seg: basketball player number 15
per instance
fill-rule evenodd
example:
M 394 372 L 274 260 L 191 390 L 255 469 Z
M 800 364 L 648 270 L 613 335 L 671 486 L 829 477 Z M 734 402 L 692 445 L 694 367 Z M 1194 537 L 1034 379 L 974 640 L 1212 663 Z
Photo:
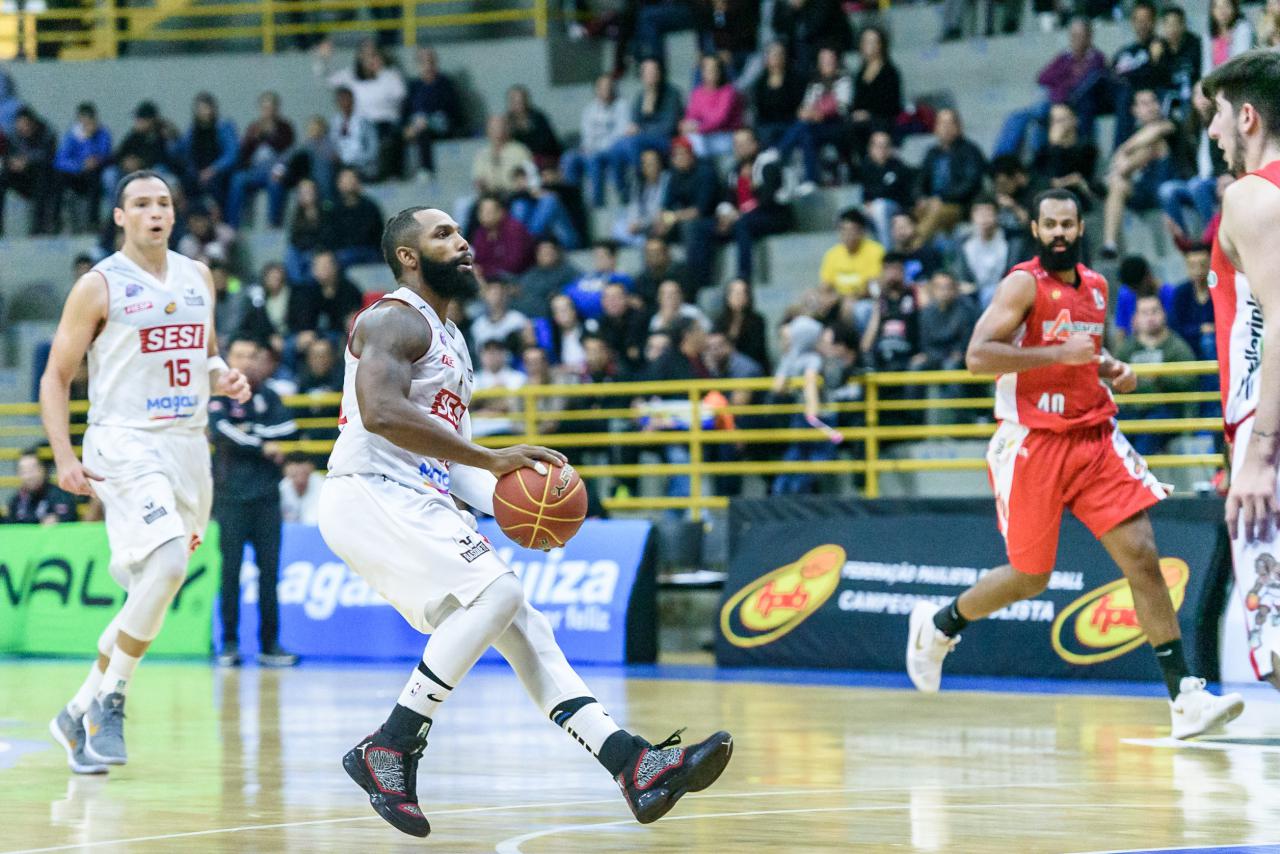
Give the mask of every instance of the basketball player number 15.
M 186 386 L 190 384 L 191 376 L 189 359 L 179 359 L 175 360 L 167 360 L 164 364 L 169 376 L 169 380 L 171 387 Z

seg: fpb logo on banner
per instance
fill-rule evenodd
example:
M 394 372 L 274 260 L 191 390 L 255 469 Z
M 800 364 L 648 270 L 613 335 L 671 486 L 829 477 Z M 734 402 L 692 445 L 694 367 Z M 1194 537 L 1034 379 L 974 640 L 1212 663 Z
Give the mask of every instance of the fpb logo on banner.
M 1052 643 L 1054 651 L 1068 663 L 1080 665 L 1091 665 L 1115 659 L 1144 644 L 1147 638 L 1138 621 L 1132 591 L 1127 580 L 1119 579 L 1091 591 L 1073 602 L 1059 613 L 1052 627 Z M 1176 558 L 1165 557 L 1160 560 L 1161 572 L 1169 589 L 1175 612 L 1181 609 L 1191 573 L 1186 562 Z
M 745 587 L 729 599 L 721 609 L 720 622 L 723 634 L 735 646 L 747 648 L 768 644 L 791 631 L 823 605 L 837 589 L 846 556 L 844 549 L 834 545 L 823 545 L 809 551 L 795 562 L 774 570 Z

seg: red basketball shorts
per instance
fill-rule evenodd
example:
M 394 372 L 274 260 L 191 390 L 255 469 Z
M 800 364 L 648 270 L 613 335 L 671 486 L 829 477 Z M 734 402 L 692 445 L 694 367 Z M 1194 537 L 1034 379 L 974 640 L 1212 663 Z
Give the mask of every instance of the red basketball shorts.
M 1032 429 L 1016 423 L 1003 422 L 990 442 L 987 455 L 989 478 L 995 495 L 999 527 L 1005 539 L 1009 561 L 1015 570 L 1029 574 L 1051 573 L 1055 563 L 1062 512 L 1066 507 L 1099 538 L 1125 520 L 1166 498 L 1168 494 L 1148 469 L 1146 463 L 1112 422 L 1062 433 Z

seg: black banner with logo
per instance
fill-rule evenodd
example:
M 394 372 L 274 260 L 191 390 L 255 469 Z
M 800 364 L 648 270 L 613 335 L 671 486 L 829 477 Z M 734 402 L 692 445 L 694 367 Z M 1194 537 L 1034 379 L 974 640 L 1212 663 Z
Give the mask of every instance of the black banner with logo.
M 1006 559 L 991 500 L 853 500 L 776 497 L 735 501 L 730 508 L 730 570 L 720 614 L 716 654 L 719 665 L 904 671 L 908 613 L 918 600 L 945 604 Z M 1158 679 L 1159 671 L 1137 620 L 1129 587 L 1100 543 L 1071 514 L 1064 514 L 1056 568 L 1048 589 L 1034 599 L 1015 604 L 965 630 L 965 639 L 947 659 L 947 674 L 1133 679 Z M 1217 615 L 1206 611 L 1225 570 L 1217 547 L 1222 515 L 1221 501 L 1213 499 L 1173 499 L 1151 510 L 1164 575 L 1176 607 L 1192 671 L 1211 677 L 1217 673 L 1216 640 Z

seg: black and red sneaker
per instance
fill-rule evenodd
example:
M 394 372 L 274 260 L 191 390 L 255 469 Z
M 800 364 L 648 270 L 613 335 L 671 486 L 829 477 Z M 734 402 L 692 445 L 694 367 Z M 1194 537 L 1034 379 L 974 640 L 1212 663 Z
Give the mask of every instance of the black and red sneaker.
M 426 745 L 425 739 L 417 739 L 408 751 L 395 747 L 379 729 L 343 756 L 343 766 L 351 778 L 368 794 L 370 802 L 376 812 L 396 829 L 415 837 L 427 837 L 430 832 L 430 825 L 419 806 L 416 793 L 416 783 L 418 762 Z
M 681 741 L 682 728 L 658 745 L 645 745 L 629 760 L 615 780 L 621 788 L 627 803 L 638 821 L 643 824 L 651 823 L 665 815 L 685 793 L 703 790 L 713 784 L 725 768 L 732 754 L 732 736 L 724 731 L 718 732 L 701 742 L 689 747 L 677 747 Z

